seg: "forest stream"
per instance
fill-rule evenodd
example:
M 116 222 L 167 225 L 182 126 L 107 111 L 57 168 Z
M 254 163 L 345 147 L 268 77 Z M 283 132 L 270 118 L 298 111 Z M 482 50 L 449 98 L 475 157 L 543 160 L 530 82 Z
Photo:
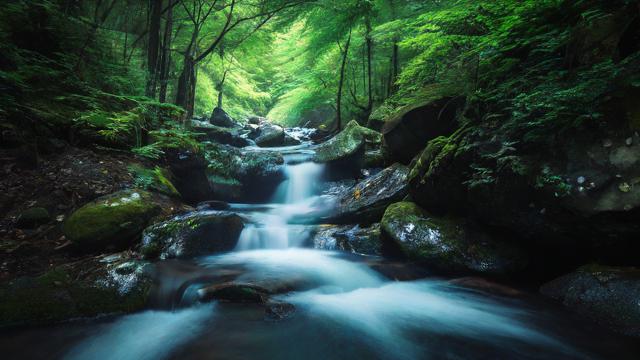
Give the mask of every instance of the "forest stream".
M 422 279 L 397 281 L 393 278 L 411 271 L 384 271 L 389 262 L 379 258 L 312 248 L 310 226 L 304 224 L 311 216 L 320 217 L 333 211 L 332 184 L 325 182 L 325 166 L 312 161 L 314 148 L 309 141 L 297 146 L 267 149 L 251 148 L 246 151 L 277 151 L 284 154 L 286 179 L 277 189 L 269 202 L 257 204 L 231 204 L 229 210 L 248 220 L 234 251 L 188 260 L 164 260 L 157 264 L 158 281 L 154 294 L 155 309 L 129 315 L 70 322 L 48 327 L 19 330 L 3 336 L 0 345 L 9 358 L 35 359 L 50 358 L 79 359 L 244 359 L 248 358 L 283 359 L 425 359 L 440 358 L 483 359 L 508 358 L 537 359 L 605 358 L 615 350 L 616 359 L 634 359 L 632 345 L 581 320 L 536 295 L 515 290 L 491 292 L 458 285 L 453 280 L 431 276 Z M 209 292 L 225 291 L 221 301 L 207 301 Z

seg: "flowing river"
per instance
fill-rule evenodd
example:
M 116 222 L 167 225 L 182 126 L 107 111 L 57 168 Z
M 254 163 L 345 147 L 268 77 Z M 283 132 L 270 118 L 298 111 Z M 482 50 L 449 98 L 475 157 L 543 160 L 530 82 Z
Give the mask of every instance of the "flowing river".
M 533 294 L 514 297 L 492 294 L 459 286 L 449 280 L 434 277 L 408 281 L 394 281 L 379 271 L 384 261 L 373 257 L 313 249 L 310 240 L 313 228 L 300 220 L 331 211 L 331 198 L 323 182 L 324 166 L 311 161 L 313 154 L 312 146 L 308 145 L 268 150 L 283 152 L 286 178 L 268 204 L 231 204 L 231 210 L 251 220 L 241 234 L 236 251 L 186 261 L 168 260 L 157 264 L 160 279 L 155 304 L 157 309 L 126 316 L 71 322 L 44 328 L 17 330 L 3 336 L 0 345 L 6 355 L 13 358 L 118 359 L 492 359 L 618 359 L 633 358 L 631 345 L 608 333 L 601 333 L 597 326 L 579 321 L 565 311 Z M 256 303 L 199 302 L 203 288 L 217 281 L 230 281 L 273 289 L 287 289 L 270 299 L 271 316 L 265 313 L 265 305 Z

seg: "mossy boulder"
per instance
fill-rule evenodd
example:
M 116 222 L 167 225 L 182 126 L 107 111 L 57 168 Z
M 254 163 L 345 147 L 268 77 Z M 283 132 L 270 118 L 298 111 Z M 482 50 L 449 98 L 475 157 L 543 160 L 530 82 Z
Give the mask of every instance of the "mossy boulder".
M 351 223 L 368 224 L 380 221 L 388 205 L 401 200 L 407 195 L 408 191 L 407 177 L 409 170 L 406 166 L 396 163 L 374 175 L 369 177 L 358 183 L 339 192 L 336 200 L 337 208 L 333 214 L 323 219 L 324 222 L 340 224 Z
M 136 189 L 122 191 L 99 198 L 83 206 L 74 212 L 65 222 L 63 226 L 63 231 L 66 237 L 70 240 L 79 248 L 86 250 L 101 250 L 109 248 L 116 248 L 130 245 L 135 237 L 140 234 L 149 221 L 162 212 L 162 207 L 154 195 L 145 191 Z
M 381 222 L 383 252 L 389 256 L 401 256 L 424 264 L 445 273 L 458 273 L 473 272 L 493 274 L 506 274 L 522 270 L 527 263 L 523 253 L 511 245 L 493 240 L 479 229 L 475 229 L 459 219 L 432 217 L 416 204 L 411 202 L 400 202 L 391 205 L 387 208 Z
M 164 153 L 162 160 L 166 167 L 170 170 L 173 175 L 173 183 L 181 195 L 183 200 L 190 204 L 196 204 L 199 202 L 213 199 L 213 195 L 208 182 L 206 171 L 208 163 L 205 157 L 205 153 L 200 149 L 178 148 L 164 149 Z
M 121 253 L 72 263 L 59 266 L 37 277 L 22 277 L 0 286 L 0 328 L 22 325 L 38 325 L 57 322 L 80 317 L 91 317 L 103 314 L 128 313 L 140 310 L 146 306 L 152 283 L 153 266 L 148 263 L 130 258 L 129 254 Z
M 626 268 L 595 265 L 586 265 L 571 273 L 549 282 L 541 287 L 541 292 L 545 295 L 560 301 L 568 308 L 576 312 L 603 324 L 613 330 L 629 336 L 640 337 L 640 306 L 637 305 L 640 298 L 640 268 Z
M 136 186 L 146 190 L 150 190 L 164 194 L 171 197 L 180 198 L 181 196 L 179 192 L 174 185 L 172 181 L 174 175 L 167 169 L 156 166 L 152 169 L 146 168 L 136 164 L 129 166 L 129 170 L 134 176 Z
M 381 142 L 381 134 L 375 131 L 359 125 L 355 120 L 351 120 L 341 132 L 325 142 L 319 145 L 316 149 L 315 162 L 326 163 L 331 168 L 327 173 L 335 174 L 334 178 L 341 178 L 358 177 L 363 166 L 364 162 L 364 157 L 367 143 L 378 144 Z
M 244 220 L 236 214 L 222 211 L 205 211 L 179 216 L 167 221 L 153 225 L 144 231 L 141 252 L 146 259 L 188 258 L 232 250 L 236 245 L 244 225 Z
M 231 128 L 240 126 L 240 124 L 236 121 L 221 108 L 216 106 L 213 111 L 209 120 L 210 123 L 217 126 Z
M 207 144 L 206 157 L 209 164 L 206 173 L 215 198 L 227 201 L 259 201 L 268 199 L 273 193 L 278 184 L 284 180 L 283 165 L 285 160 L 279 152 L 263 151 L 241 151 L 233 147 L 215 144 Z
M 32 228 L 47 222 L 51 219 L 50 213 L 45 208 L 39 207 L 33 207 L 35 208 L 30 208 L 22 212 L 19 216 L 17 220 L 16 225 L 21 228 Z
M 196 134 L 196 138 L 201 141 L 210 141 L 222 144 L 225 144 L 238 147 L 245 147 L 252 144 L 250 141 L 242 136 L 242 129 L 237 127 L 226 127 L 213 125 L 199 120 L 192 120 L 192 129 Z

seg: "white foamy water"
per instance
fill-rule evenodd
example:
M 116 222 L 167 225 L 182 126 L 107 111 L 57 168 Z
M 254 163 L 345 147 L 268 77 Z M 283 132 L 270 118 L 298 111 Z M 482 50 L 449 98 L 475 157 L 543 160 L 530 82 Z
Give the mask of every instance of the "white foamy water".
M 207 321 L 214 315 L 214 304 L 207 304 L 173 312 L 163 311 L 147 311 L 142 313 L 125 316 L 106 326 L 97 335 L 87 338 L 73 348 L 64 358 L 70 360 L 86 360 L 90 359 L 111 360 L 141 360 L 164 359 L 170 356 L 172 351 L 188 342 L 199 335 Z
M 247 225 L 241 234 L 236 249 L 238 251 L 257 249 L 279 249 L 302 246 L 309 237 L 309 231 L 290 225 L 291 220 L 297 217 L 314 214 L 317 210 L 318 198 L 316 191 L 324 169 L 324 165 L 311 162 L 301 162 L 303 163 L 285 165 L 286 180 L 279 186 L 274 196 L 274 203 L 270 205 L 270 210 L 261 212 L 253 212 L 252 217 L 255 223 Z M 302 156 L 309 156 L 305 152 Z M 301 154 L 294 154 L 293 158 Z

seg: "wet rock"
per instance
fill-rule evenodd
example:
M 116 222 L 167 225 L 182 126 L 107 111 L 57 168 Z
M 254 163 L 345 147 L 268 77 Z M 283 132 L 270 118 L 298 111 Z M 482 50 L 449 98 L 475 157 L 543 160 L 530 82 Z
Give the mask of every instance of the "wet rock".
M 565 306 L 574 311 L 592 319 L 620 333 L 631 336 L 640 337 L 640 306 L 637 305 L 640 298 L 640 269 L 634 268 L 624 268 L 594 265 L 588 265 L 580 268 L 576 271 L 549 282 L 541 287 L 541 293 L 562 302 Z
M 30 208 L 22 212 L 17 219 L 16 226 L 20 228 L 32 228 L 45 223 L 51 219 L 50 213 L 44 208 L 40 207 L 33 207 L 35 208 Z
M 45 324 L 81 317 L 91 317 L 104 314 L 137 312 L 145 307 L 152 284 L 153 268 L 151 264 L 133 259 L 127 252 L 89 259 L 59 266 L 39 276 L 18 278 L 8 283 L 0 285 L 0 328 L 11 326 Z
M 170 220 L 153 225 L 144 230 L 142 243 L 140 251 L 146 259 L 191 258 L 204 255 L 232 250 L 236 245 L 241 232 L 244 226 L 244 220 L 236 214 L 228 212 L 216 211 L 207 211 L 203 212 L 196 212 L 176 217 Z
M 440 271 L 448 273 L 454 273 L 473 272 L 495 274 L 505 274 L 522 270 L 526 263 L 523 253 L 508 244 L 493 240 L 479 229 L 473 229 L 464 222 L 457 219 L 432 217 L 414 203 L 408 202 L 401 202 L 390 205 L 385 212 L 381 224 L 381 229 L 383 245 L 383 253 L 389 256 L 399 256 L 423 263 Z
M 139 235 L 150 220 L 162 212 L 162 203 L 159 197 L 142 190 L 131 189 L 122 191 L 99 198 L 85 205 L 77 210 L 64 222 L 63 229 L 65 236 L 79 248 L 85 250 L 101 250 L 109 248 L 116 248 L 130 245 L 135 238 Z
M 284 180 L 283 166 L 284 162 L 282 155 L 276 152 L 258 151 L 249 151 L 243 152 L 231 147 L 211 144 L 207 147 L 206 154 L 209 165 L 206 172 L 211 188 L 217 199 L 228 201 L 256 201 L 265 200 L 272 195 L 278 184 Z
M 285 137 L 285 133 L 283 128 L 277 125 L 272 124 L 268 122 L 265 122 L 260 125 L 259 130 L 259 136 L 255 138 L 255 142 L 258 146 L 263 147 L 276 147 L 284 145 Z
M 325 250 L 339 250 L 357 254 L 374 255 L 381 255 L 380 228 L 380 224 L 373 224 L 369 227 L 361 227 L 358 225 L 323 225 L 319 226 L 313 238 L 314 248 Z
M 270 321 L 280 321 L 285 320 L 289 318 L 295 314 L 296 310 L 295 306 L 292 304 L 284 302 L 271 300 L 266 302 L 265 307 L 265 320 Z
M 387 206 L 392 203 L 402 200 L 407 194 L 408 190 L 407 183 L 408 168 L 400 164 L 395 164 L 374 175 L 338 193 L 336 202 L 337 206 L 336 213 L 322 220 L 329 223 L 351 223 L 355 222 L 363 224 L 376 222 L 380 220 Z
M 329 140 L 319 145 L 316 149 L 315 162 L 326 163 L 329 168 L 328 172 L 336 179 L 343 178 L 357 178 L 359 175 L 364 163 L 364 157 L 367 143 L 377 144 L 381 142 L 381 134 L 375 131 L 361 126 L 354 120 L 347 124 L 345 128 L 338 134 Z
M 383 131 L 384 141 L 393 159 L 408 164 L 414 156 L 422 150 L 427 142 L 439 136 L 451 135 L 457 127 L 456 117 L 464 103 L 464 99 L 460 97 L 443 96 L 435 99 L 431 98 L 421 101 L 400 110 L 389 118 L 385 123 Z
M 367 126 L 369 128 L 380 132 L 384 129 L 385 122 L 389 117 L 393 115 L 393 109 L 389 106 L 385 104 L 382 104 L 373 111 L 370 115 L 368 119 Z
M 201 302 L 217 301 L 235 303 L 251 303 L 262 304 L 267 301 L 269 294 L 268 290 L 257 285 L 231 282 L 205 287 L 197 291 Z
M 216 106 L 213 111 L 211 116 L 209 120 L 211 124 L 217 126 L 230 128 L 240 126 L 237 122 L 222 109 Z

